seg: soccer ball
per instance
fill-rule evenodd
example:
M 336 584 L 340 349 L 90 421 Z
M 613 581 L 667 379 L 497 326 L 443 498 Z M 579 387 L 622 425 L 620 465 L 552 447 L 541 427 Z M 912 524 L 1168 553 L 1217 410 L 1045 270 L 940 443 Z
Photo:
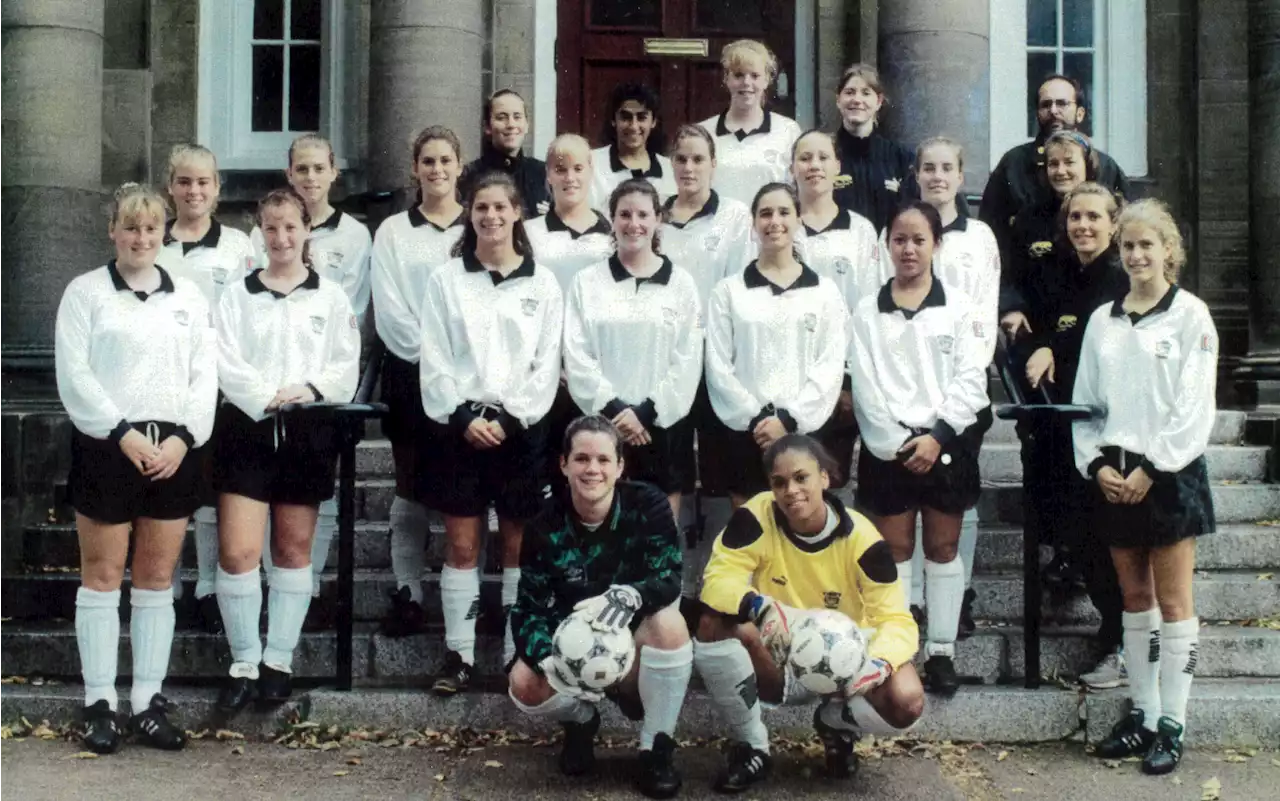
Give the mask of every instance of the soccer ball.
M 809 691 L 824 696 L 844 691 L 848 685 L 859 673 L 866 657 L 866 642 L 859 628 L 845 614 L 830 610 L 815 610 L 805 615 L 793 628 L 790 654 L 788 664 L 796 680 Z
M 552 645 L 553 666 L 559 680 L 567 686 L 598 692 L 606 690 L 619 682 L 631 671 L 635 658 L 635 642 L 629 630 L 601 631 L 591 626 L 587 614 L 573 613 L 558 626 L 553 638 Z

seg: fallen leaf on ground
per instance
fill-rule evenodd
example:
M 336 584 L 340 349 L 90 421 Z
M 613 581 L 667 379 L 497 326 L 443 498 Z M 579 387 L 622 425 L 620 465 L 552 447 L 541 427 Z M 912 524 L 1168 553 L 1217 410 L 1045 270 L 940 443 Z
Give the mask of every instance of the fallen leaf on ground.
M 499 761 L 495 760 L 487 760 L 484 764 L 485 767 L 492 768 L 502 768 L 503 764 Z
M 1248 757 L 1238 754 L 1230 754 L 1225 757 L 1224 761 L 1228 763 L 1238 764 L 1248 762 Z
M 1120 767 L 1121 763 L 1120 759 L 1103 759 L 1103 764 L 1107 767 L 1112 769 L 1116 769 Z
M 1171 781 L 1175 785 L 1181 785 L 1182 781 L 1180 777 L 1174 776 Z
M 1258 574 L 1257 579 L 1261 581 L 1271 581 L 1274 577 L 1274 573 L 1261 573 L 1263 574 Z
M 1271 761 L 1272 765 L 1278 768 L 1280 768 L 1280 759 L 1276 759 L 1274 757 Z
M 1027 768 L 1026 771 L 1027 774 L 1032 776 L 1037 775 L 1038 771 L 1034 768 Z
M 244 748 L 241 744 L 233 748 L 230 753 L 233 755 L 244 755 Z
M 444 774 L 437 774 L 432 777 L 438 782 L 442 782 L 446 779 Z
M 354 757 L 347 759 L 346 765 L 358 766 L 362 764 L 362 760 L 358 757 Z
M 100 756 L 96 753 L 88 751 L 81 751 L 66 758 L 69 759 L 96 759 Z
M 220 741 L 237 740 L 244 740 L 246 736 L 241 733 L 224 729 L 218 729 L 215 734 L 215 738 Z
M 996 761 L 999 762 L 1003 761 L 1008 758 L 1009 754 L 1008 750 L 1002 750 L 997 754 Z
M 1217 777 L 1213 777 L 1201 784 L 1202 794 L 1201 801 L 1218 801 L 1221 797 L 1221 783 Z
M 337 749 L 341 747 L 341 743 L 334 741 L 323 742 L 319 747 L 319 750 L 324 751 L 328 751 Z
M 343 770 L 335 771 L 331 774 L 335 777 L 341 777 L 349 775 L 349 771 Z

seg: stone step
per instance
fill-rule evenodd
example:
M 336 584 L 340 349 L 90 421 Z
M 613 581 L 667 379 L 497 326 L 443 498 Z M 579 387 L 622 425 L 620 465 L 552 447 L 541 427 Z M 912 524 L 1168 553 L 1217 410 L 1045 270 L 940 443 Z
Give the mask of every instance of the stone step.
M 1217 524 L 1248 523 L 1280 519 L 1280 484 L 1228 484 L 1214 483 L 1211 489 Z M 985 484 L 977 506 L 980 522 L 988 525 L 1005 524 L 1020 524 L 1024 521 L 1023 508 L 1023 487 L 1017 483 Z
M 1208 472 L 1214 482 L 1259 482 L 1265 480 L 1269 448 L 1261 446 L 1223 445 L 1210 445 L 1206 452 Z M 984 443 L 979 456 L 981 476 L 985 483 L 1017 483 L 1022 481 L 1022 463 L 1020 446 L 1016 443 Z
M 1256 570 L 1265 572 L 1280 569 L 1280 525 L 1262 525 L 1250 523 L 1220 524 L 1214 534 L 1198 538 L 1196 545 L 1196 568 L 1200 571 L 1233 570 Z M 1020 571 L 1022 567 L 1023 533 L 1021 527 L 997 526 L 980 527 L 975 552 L 975 572 L 980 574 L 995 571 Z
M 529 718 L 519 713 L 504 692 L 472 692 L 441 700 L 420 689 L 363 688 L 345 692 L 322 688 L 296 693 L 291 703 L 265 713 L 247 710 L 228 723 L 214 715 L 215 687 L 187 687 L 175 683 L 165 687 L 173 720 L 189 729 L 229 728 L 252 737 L 270 738 L 294 716 L 327 725 L 392 729 L 444 729 L 463 726 L 478 730 L 554 731 L 556 724 Z M 919 739 L 1003 743 L 1059 741 L 1084 730 L 1094 742 L 1101 738 L 1118 717 L 1124 697 L 1120 690 L 1090 696 L 1054 688 L 1031 690 L 1008 686 L 963 687 L 951 700 L 927 696 L 925 713 L 911 732 Z M 1190 747 L 1254 747 L 1272 745 L 1280 738 L 1280 683 L 1266 680 L 1234 679 L 1197 679 L 1191 687 L 1186 744 Z M 77 719 L 83 704 L 82 688 L 71 683 L 54 686 L 8 686 L 0 700 L 0 715 L 6 720 L 69 722 Z M 677 734 L 682 737 L 723 737 L 724 726 L 705 692 L 694 690 L 686 697 Z M 765 719 L 773 734 L 808 737 L 812 732 L 812 705 L 783 707 L 767 712 Z M 629 738 L 635 737 L 637 725 L 624 719 L 613 703 L 600 704 L 603 733 Z M 129 713 L 127 687 L 121 687 L 121 713 Z
M 1201 627 L 1197 677 L 1280 677 L 1280 631 L 1234 625 L 1205 625 Z M 353 637 L 353 667 L 356 678 L 419 680 L 434 673 L 444 661 L 443 629 L 437 625 L 425 634 L 395 639 L 378 634 L 374 625 L 361 624 Z M 0 635 L 0 663 L 6 676 L 78 678 L 79 662 L 74 626 L 69 621 L 51 624 L 9 624 Z M 1026 673 L 1021 628 L 981 626 L 972 637 L 957 644 L 956 669 L 962 675 L 989 684 L 1020 678 Z M 222 677 L 230 664 L 224 636 L 186 629 L 175 634 L 168 676 L 177 680 Z M 1098 658 L 1092 645 L 1093 629 L 1086 627 L 1046 627 L 1042 637 L 1041 673 L 1046 676 L 1074 677 L 1093 668 Z M 337 639 L 332 632 L 305 632 L 294 657 L 295 676 L 305 679 L 333 677 Z M 501 636 L 481 633 L 477 641 L 476 664 L 477 676 L 502 675 Z M 128 627 L 123 628 L 119 666 L 121 676 L 132 675 Z M 915 661 L 923 663 L 923 646 Z

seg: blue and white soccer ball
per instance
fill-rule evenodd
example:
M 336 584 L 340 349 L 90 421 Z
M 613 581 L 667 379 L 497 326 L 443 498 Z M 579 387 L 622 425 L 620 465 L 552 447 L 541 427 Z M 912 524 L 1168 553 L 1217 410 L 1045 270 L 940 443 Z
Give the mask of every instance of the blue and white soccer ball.
M 810 692 L 820 695 L 843 693 L 852 680 L 858 676 L 866 658 L 866 641 L 861 631 L 853 621 L 842 613 L 832 610 L 813 610 L 807 612 L 793 627 L 788 665 L 795 679 Z
M 602 631 L 590 625 L 590 615 L 576 611 L 561 622 L 553 636 L 552 647 L 552 664 L 558 678 L 564 685 L 594 692 L 601 692 L 612 687 L 628 675 L 634 663 L 636 650 L 633 636 L 629 630 Z

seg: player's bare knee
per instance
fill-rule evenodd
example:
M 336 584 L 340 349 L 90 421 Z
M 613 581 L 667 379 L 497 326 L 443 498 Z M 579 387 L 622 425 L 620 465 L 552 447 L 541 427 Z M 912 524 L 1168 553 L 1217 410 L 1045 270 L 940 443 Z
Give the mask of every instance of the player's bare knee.
M 109 560 L 95 560 L 82 563 L 82 585 L 88 589 L 100 592 L 111 592 L 120 588 L 123 580 L 124 567 Z
M 517 659 L 508 675 L 509 692 L 513 699 L 526 706 L 538 706 L 550 698 L 553 693 L 545 677 L 538 674 L 522 661 Z
M 256 568 L 261 556 L 258 546 L 251 544 L 229 544 L 224 542 L 220 549 L 219 563 L 223 570 L 229 574 L 236 575 L 244 573 Z
M 698 623 L 696 637 L 700 642 L 716 642 L 736 638 L 737 631 L 740 627 L 732 620 L 721 613 L 709 609 L 704 611 Z
M 685 620 L 677 608 L 667 607 L 645 619 L 638 628 L 635 635 L 635 640 L 638 646 L 644 646 L 664 650 L 673 650 L 683 646 L 691 640 Z
M 905 729 L 913 725 L 923 714 L 925 706 L 925 699 L 923 688 L 917 684 L 915 687 L 896 691 L 892 694 L 890 707 L 882 715 L 885 721 L 896 728 Z
M 1156 601 L 1153 588 L 1146 586 L 1122 588 L 1124 610 L 1128 612 L 1145 612 L 1156 605 Z
M 957 558 L 958 552 L 958 541 L 935 543 L 930 543 L 926 540 L 925 549 L 925 556 L 928 560 L 938 564 L 944 564 L 952 562 Z
M 452 568 L 462 570 L 469 570 L 477 567 L 479 551 L 477 544 L 471 543 L 449 542 L 445 550 L 445 560 L 447 565 Z
M 1159 598 L 1159 605 L 1163 621 L 1174 622 L 1184 620 L 1193 616 L 1191 599 L 1182 597 Z

